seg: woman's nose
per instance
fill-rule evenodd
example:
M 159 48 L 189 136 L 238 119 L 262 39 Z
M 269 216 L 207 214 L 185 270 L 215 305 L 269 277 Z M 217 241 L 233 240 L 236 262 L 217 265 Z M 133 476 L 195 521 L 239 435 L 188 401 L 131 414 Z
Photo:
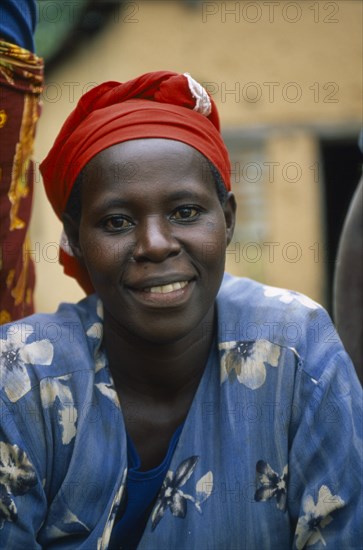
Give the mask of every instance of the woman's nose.
M 149 261 L 160 262 L 171 256 L 177 255 L 180 251 L 181 247 L 178 241 L 173 234 L 171 225 L 169 221 L 165 219 L 161 219 L 156 216 L 151 216 L 143 223 L 139 224 L 137 231 L 137 239 L 133 253 L 133 258 L 137 261 Z

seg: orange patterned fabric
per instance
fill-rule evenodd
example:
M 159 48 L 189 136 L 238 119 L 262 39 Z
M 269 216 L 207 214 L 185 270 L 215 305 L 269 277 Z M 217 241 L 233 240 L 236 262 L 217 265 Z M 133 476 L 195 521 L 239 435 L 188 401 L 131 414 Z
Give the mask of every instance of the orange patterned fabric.
M 32 159 L 33 147 L 36 125 L 40 112 L 39 102 L 43 84 L 43 60 L 30 52 L 16 45 L 0 41 L 0 324 L 25 316 L 33 312 L 33 293 L 35 281 L 34 267 L 30 254 L 28 232 L 33 192 L 34 168 Z

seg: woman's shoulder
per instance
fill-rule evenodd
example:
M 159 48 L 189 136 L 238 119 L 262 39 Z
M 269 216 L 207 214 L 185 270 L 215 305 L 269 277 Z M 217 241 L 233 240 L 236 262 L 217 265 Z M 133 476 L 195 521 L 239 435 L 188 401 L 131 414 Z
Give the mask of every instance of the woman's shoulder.
M 338 359 L 346 364 L 350 362 L 330 317 L 323 307 L 313 300 L 301 293 L 295 291 L 269 286 L 250 279 L 234 277 L 226 274 L 217 298 L 217 304 L 219 335 L 219 345 L 228 349 L 235 343 L 257 341 L 262 341 L 285 350 L 289 353 L 293 353 L 301 369 L 314 379 L 318 379 L 322 376 L 327 364 L 335 364 Z
M 232 308 L 237 316 L 248 316 L 248 318 L 259 319 L 266 321 L 266 314 L 267 319 L 271 317 L 275 320 L 286 318 L 307 318 L 315 319 L 324 309 L 321 305 L 302 293 L 296 291 L 270 286 L 248 278 L 232 276 L 226 273 L 223 280 L 217 299 L 219 306 L 223 308 Z
M 23 396 L 32 387 L 39 385 L 40 381 L 44 378 L 66 376 L 80 370 L 92 370 L 94 366 L 94 358 L 102 338 L 102 307 L 95 294 L 76 304 L 62 303 L 55 313 L 38 313 L 0 327 L 0 392 L 4 391 L 10 399 L 19 398 L 19 391 Z
M 56 311 L 52 313 L 37 313 L 9 323 L 0 326 L 0 340 L 3 347 L 6 340 L 10 340 L 21 345 L 31 341 L 38 341 L 47 339 L 54 343 L 61 342 L 64 338 L 69 339 L 71 333 L 71 343 L 77 335 L 77 337 L 84 336 L 94 323 L 103 321 L 102 306 L 96 295 L 91 295 L 76 303 L 61 303 Z

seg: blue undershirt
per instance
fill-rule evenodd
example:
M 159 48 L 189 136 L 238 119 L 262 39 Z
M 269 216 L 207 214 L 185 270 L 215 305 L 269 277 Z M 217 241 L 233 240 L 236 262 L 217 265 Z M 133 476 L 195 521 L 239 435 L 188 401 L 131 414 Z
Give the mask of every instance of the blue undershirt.
M 13 44 L 15 44 L 32 52 L 35 50 L 33 37 L 35 30 L 37 19 L 36 0 L 1 0 L 0 7 L 0 38 Z
M 183 427 L 183 423 L 174 433 L 170 441 L 168 450 L 164 459 L 157 467 L 146 471 L 140 471 L 141 460 L 131 439 L 127 434 L 128 458 L 128 472 L 126 484 L 126 508 L 120 520 L 116 522 L 111 536 L 109 548 L 111 550 L 119 549 L 126 550 L 132 550 L 136 549 L 144 531 L 147 521 L 156 498 L 170 465 L 171 460 L 181 432 Z

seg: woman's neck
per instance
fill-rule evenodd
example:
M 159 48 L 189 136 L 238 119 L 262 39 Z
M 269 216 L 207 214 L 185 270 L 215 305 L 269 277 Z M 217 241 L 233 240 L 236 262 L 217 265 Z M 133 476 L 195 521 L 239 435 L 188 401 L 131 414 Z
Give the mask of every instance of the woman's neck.
M 213 307 L 201 324 L 189 334 L 177 341 L 166 343 L 141 342 L 135 335 L 128 333 L 114 322 L 105 311 L 104 336 L 104 344 L 111 372 L 117 389 L 121 388 L 130 395 L 134 394 L 159 401 L 163 400 L 167 401 L 195 390 L 204 371 L 213 339 L 214 308 Z

